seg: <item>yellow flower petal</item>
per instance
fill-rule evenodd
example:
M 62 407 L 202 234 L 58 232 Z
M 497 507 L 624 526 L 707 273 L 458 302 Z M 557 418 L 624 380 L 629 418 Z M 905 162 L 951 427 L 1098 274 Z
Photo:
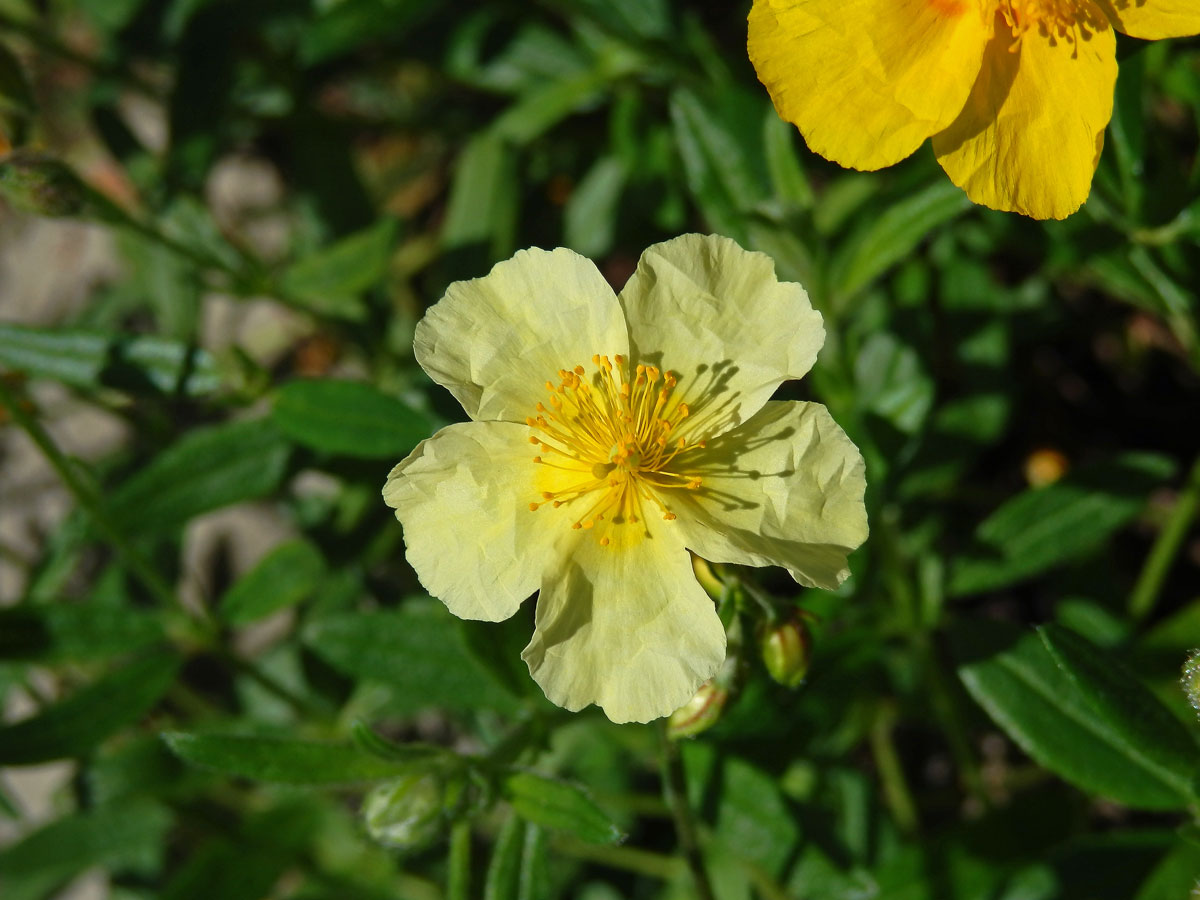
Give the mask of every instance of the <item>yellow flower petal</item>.
M 834 589 L 848 576 L 847 555 L 866 539 L 868 530 L 864 503 L 865 467 L 859 451 L 819 403 L 771 402 L 748 422 L 711 443 L 695 467 L 703 480 L 700 490 L 683 493 L 677 502 L 678 524 L 688 547 L 707 560 L 757 566 L 782 565 L 803 585 Z
M 691 410 L 692 422 L 704 426 L 704 435 L 711 438 L 757 411 L 783 381 L 803 376 L 811 367 L 824 340 L 822 319 L 799 284 L 777 282 L 773 262 L 766 254 L 745 251 L 733 241 L 719 236 L 687 235 L 647 248 L 619 298 L 629 324 L 631 347 L 635 362 L 651 364 L 676 374 L 679 383 L 673 394 L 674 402 L 685 401 Z
M 457 398 L 472 419 L 522 422 L 545 396 L 544 383 L 561 370 L 590 360 L 594 354 L 625 354 L 628 346 L 625 325 L 613 291 L 590 260 L 564 248 L 547 251 L 534 249 L 520 251 L 511 259 L 498 263 L 486 277 L 451 284 L 442 300 L 429 309 L 417 327 L 414 340 L 416 358 L 428 374 Z
M 1133 37 L 1152 40 L 1200 34 L 1200 4 L 1195 0 L 1097 0 L 1099 5 L 1114 23 L 1117 29 Z
M 613 722 L 645 722 L 666 716 L 689 700 L 701 684 L 715 673 L 725 656 L 725 633 L 712 602 L 693 577 L 689 556 L 671 522 L 653 528 L 651 537 L 603 547 L 585 534 L 568 536 L 559 544 L 558 563 L 547 575 L 537 601 L 535 635 L 522 654 L 534 679 L 552 702 L 573 711 L 595 702 Z
M 960 118 L 932 140 L 938 160 L 953 182 L 963 189 L 972 201 L 998 210 L 1018 212 L 1039 219 L 1067 217 L 1085 202 L 1102 147 L 1104 130 L 1111 116 L 1117 69 L 1114 34 L 1099 10 L 1088 0 L 1080 9 L 1101 26 L 1083 29 L 1084 39 L 1072 40 L 1045 35 L 1035 27 L 1026 32 L 1014 51 L 1012 34 L 998 14 L 995 38 L 989 43 L 980 75 Z
M 891 165 L 910 155 L 925 139 L 949 125 L 962 109 L 979 68 L 987 38 L 987 23 L 976 0 L 755 0 L 749 16 L 748 53 L 780 116 L 798 126 L 812 150 L 844 166 L 872 170 Z
M 424 587 L 458 617 L 496 622 L 510 617 L 537 588 L 556 539 L 570 528 L 566 514 L 551 508 L 531 512 L 527 505 L 535 494 L 533 454 L 526 426 L 494 422 L 455 424 L 443 429 L 420 445 L 390 472 L 382 495 L 403 526 L 408 558 Z

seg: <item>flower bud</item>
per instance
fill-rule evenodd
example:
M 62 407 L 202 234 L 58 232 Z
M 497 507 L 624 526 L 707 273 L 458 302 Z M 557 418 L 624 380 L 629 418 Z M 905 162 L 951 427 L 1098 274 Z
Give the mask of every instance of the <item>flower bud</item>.
M 71 169 L 60 161 L 45 154 L 17 150 L 0 163 L 0 195 L 19 210 L 49 217 L 79 216 L 84 210 L 89 198 L 85 186 Z
M 773 680 L 787 688 L 797 688 L 804 680 L 810 667 L 812 635 L 805 623 L 799 618 L 794 618 L 784 623 L 763 628 L 759 636 L 759 647 L 764 666 Z
M 439 772 L 427 770 L 405 775 L 376 786 L 363 801 L 362 814 L 368 833 L 377 841 L 387 846 L 404 850 L 415 850 L 423 848 L 434 842 L 441 834 L 446 823 L 448 793 L 458 794 L 454 791 L 447 791 L 447 785 Z
M 702 685 L 690 701 L 670 715 L 667 725 L 667 736 L 672 739 L 678 739 L 695 736 L 713 726 L 720 718 L 729 696 L 729 691 L 714 680 L 709 680 Z
M 1200 650 L 1194 650 L 1183 665 L 1181 682 L 1190 703 L 1196 711 L 1200 713 Z

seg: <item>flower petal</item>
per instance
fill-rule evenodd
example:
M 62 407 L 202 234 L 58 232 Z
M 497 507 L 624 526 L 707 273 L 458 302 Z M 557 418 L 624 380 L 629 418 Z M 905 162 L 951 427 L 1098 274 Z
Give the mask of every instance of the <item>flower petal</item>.
M 547 574 L 537 601 L 535 634 L 523 654 L 532 676 L 552 702 L 573 711 L 595 702 L 613 722 L 645 722 L 668 715 L 689 700 L 701 684 L 715 673 L 725 655 L 725 632 L 712 602 L 695 580 L 688 555 L 671 523 L 664 523 L 644 539 L 602 548 L 592 534 L 572 532 L 560 544 L 561 567 Z
M 745 424 L 709 444 L 702 456 L 688 460 L 687 472 L 697 472 L 703 481 L 699 491 L 678 491 L 673 504 L 686 545 L 700 556 L 716 562 L 784 566 L 801 585 L 834 589 L 848 576 L 847 555 L 866 539 L 868 530 L 864 501 L 865 469 L 861 454 L 820 403 L 772 402 Z
M 1133 37 L 1151 40 L 1200 34 L 1200 7 L 1195 0 L 1097 0 L 1098 4 L 1113 22 L 1118 30 Z
M 531 461 L 533 450 L 528 442 L 528 427 L 509 423 L 460 423 L 444 428 L 422 443 L 390 472 L 382 495 L 403 525 L 408 558 L 424 587 L 460 618 L 496 621 L 507 619 L 536 590 L 557 538 L 571 526 L 567 514 L 549 507 L 530 512 L 529 503 L 537 497 L 534 481 L 538 467 Z
M 533 248 L 497 264 L 486 277 L 452 283 L 441 301 L 430 308 L 417 326 L 414 341 L 417 360 L 434 381 L 449 389 L 473 420 L 523 421 L 545 397 L 544 382 L 557 379 L 558 370 L 588 363 L 594 354 L 627 354 L 627 333 L 614 293 L 591 261 L 564 247 L 549 251 Z
M 812 308 L 805 290 L 798 284 L 777 281 L 772 260 L 766 254 L 745 251 L 732 240 L 719 236 L 686 235 L 647 248 L 619 297 L 629 324 L 630 344 L 634 360 L 674 372 L 680 381 L 671 402 L 687 402 L 696 428 L 703 425 L 708 435 L 719 434 L 756 412 L 783 381 L 803 376 L 811 367 L 825 338 L 821 314 Z
M 1083 36 L 1075 41 L 1042 34 L 1035 27 L 1026 32 L 1014 52 L 1012 33 L 998 14 L 994 39 L 989 43 L 981 72 L 962 115 L 944 131 L 934 136 L 933 145 L 940 165 L 973 202 L 998 210 L 1018 212 L 1039 219 L 1064 218 L 1079 208 L 1087 198 L 1102 146 L 1104 130 L 1111 116 L 1117 69 L 1114 32 L 1098 9 L 1088 0 L 1079 14 L 1101 24 L 1079 29 Z
M 962 109 L 979 68 L 987 38 L 987 22 L 974 0 L 755 0 L 749 16 L 748 53 L 780 116 L 798 126 L 812 150 L 844 166 L 871 170 L 894 164 L 912 153 L 926 138 L 948 126 Z

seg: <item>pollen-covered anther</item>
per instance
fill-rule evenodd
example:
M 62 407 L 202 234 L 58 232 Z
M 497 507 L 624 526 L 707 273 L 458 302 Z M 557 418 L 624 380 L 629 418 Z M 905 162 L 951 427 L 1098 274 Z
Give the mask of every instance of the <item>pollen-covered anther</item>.
M 539 479 L 542 501 L 560 506 L 578 503 L 581 511 L 570 524 L 575 530 L 595 530 L 602 546 L 610 546 L 612 528 L 643 522 L 642 507 L 647 502 L 659 508 L 667 522 L 675 518 L 659 495 L 672 490 L 699 488 L 699 478 L 686 470 L 698 462 L 688 454 L 702 445 L 702 438 L 694 438 L 695 426 L 685 431 L 681 424 L 692 413 L 686 403 L 672 403 L 672 395 L 679 382 L 675 374 L 650 364 L 631 365 L 624 356 L 593 355 L 591 376 L 582 365 L 559 369 L 559 385 L 548 383 L 549 405 L 537 403 L 536 414 L 525 421 L 535 432 L 529 440 L 540 446 L 543 456 L 537 458 L 547 476 Z

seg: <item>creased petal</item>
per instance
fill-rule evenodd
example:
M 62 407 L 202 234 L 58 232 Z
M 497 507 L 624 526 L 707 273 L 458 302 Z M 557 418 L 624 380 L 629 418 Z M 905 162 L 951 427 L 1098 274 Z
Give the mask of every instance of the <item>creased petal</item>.
M 713 604 L 695 580 L 688 555 L 671 523 L 665 523 L 644 539 L 602 548 L 591 534 L 572 532 L 559 544 L 560 565 L 547 574 L 537 601 L 535 635 L 522 654 L 534 679 L 553 703 L 573 711 L 595 702 L 613 722 L 647 722 L 670 714 L 692 697 L 700 684 L 714 674 L 725 655 L 725 634 Z
M 408 558 L 424 587 L 461 618 L 495 621 L 507 619 L 538 586 L 544 569 L 552 557 L 554 541 L 571 526 L 565 513 L 547 507 L 532 513 L 527 506 L 536 496 L 534 480 L 538 468 L 532 462 L 527 427 L 509 423 L 460 423 L 444 428 L 420 445 L 390 472 L 382 495 L 403 526 Z
M 591 261 L 563 247 L 549 252 L 534 247 L 496 265 L 486 277 L 452 283 L 441 301 L 431 307 L 417 326 L 414 341 L 417 360 L 434 381 L 449 389 L 472 419 L 522 422 L 545 395 L 544 382 L 558 380 L 558 370 L 588 363 L 594 354 L 627 354 L 627 334 L 619 305 L 610 287 Z
M 979 68 L 987 38 L 987 23 L 976 0 L 755 0 L 749 16 L 748 53 L 780 116 L 798 126 L 812 150 L 844 166 L 870 170 L 894 164 L 912 153 L 925 139 L 949 125 L 962 109 Z
M 730 428 L 757 411 L 783 381 L 802 377 L 811 367 L 825 338 L 821 315 L 813 309 L 801 285 L 777 281 L 772 260 L 766 254 L 745 251 L 732 240 L 718 236 L 686 235 L 647 248 L 619 298 L 628 319 L 631 349 L 635 362 L 651 364 L 675 373 L 680 382 L 671 397 L 672 403 L 686 402 L 691 410 L 691 424 L 712 436 Z
M 1151 40 L 1200 34 L 1200 4 L 1195 0 L 1097 0 L 1098 4 L 1114 23 L 1117 29 L 1133 37 Z
M 995 37 L 988 46 L 983 67 L 962 115 L 946 130 L 934 136 L 933 144 L 938 160 L 955 184 L 964 189 L 973 202 L 998 210 L 1018 212 L 1039 219 L 1064 218 L 1079 208 L 1087 197 L 1103 143 L 1104 130 L 1111 116 L 1117 69 L 1114 32 L 1101 13 L 1089 0 L 1080 14 L 1100 25 L 1081 30 L 1082 38 L 1075 41 L 1040 33 L 1035 27 L 1024 34 L 1017 49 L 1012 51 L 1013 35 L 998 14 Z
M 703 479 L 700 491 L 679 491 L 673 505 L 687 547 L 710 561 L 760 566 L 781 565 L 802 585 L 834 589 L 848 576 L 847 555 L 865 541 L 868 531 L 864 500 L 866 467 L 858 450 L 820 403 L 772 402 L 745 424 L 714 441 L 688 467 Z

